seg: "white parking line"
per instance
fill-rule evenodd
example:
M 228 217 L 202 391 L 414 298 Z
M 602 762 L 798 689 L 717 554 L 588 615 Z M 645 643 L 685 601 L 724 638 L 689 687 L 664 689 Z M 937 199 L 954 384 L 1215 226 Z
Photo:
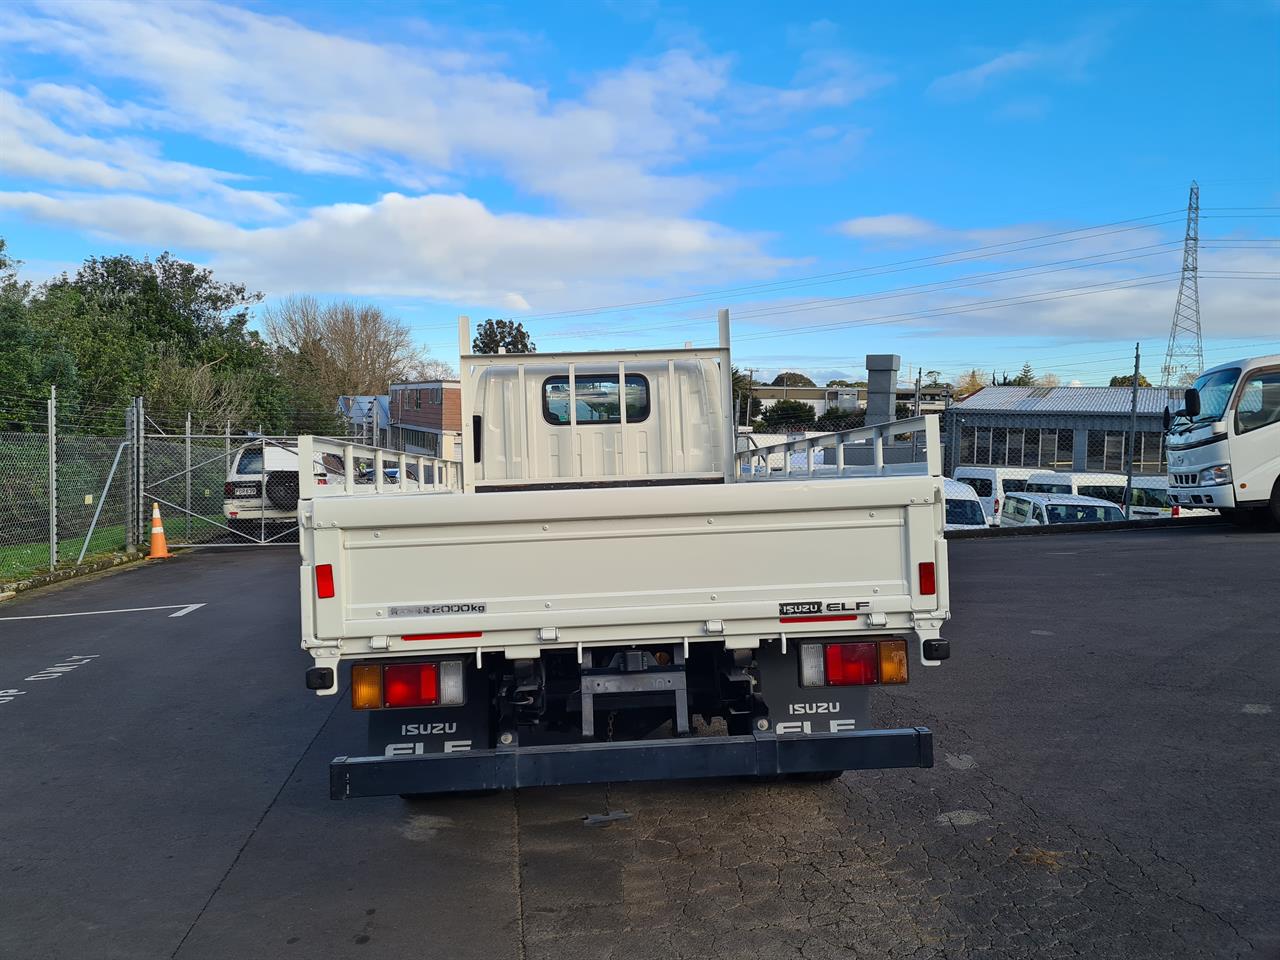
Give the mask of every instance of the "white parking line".
M 106 610 L 10 617 L 0 617 L 0 621 L 10 621 L 57 618 L 153 611 L 160 610 L 176 610 L 180 612 L 170 615 L 170 617 L 182 616 L 207 604 L 201 603 L 195 604 L 180 604 L 157 606 Z

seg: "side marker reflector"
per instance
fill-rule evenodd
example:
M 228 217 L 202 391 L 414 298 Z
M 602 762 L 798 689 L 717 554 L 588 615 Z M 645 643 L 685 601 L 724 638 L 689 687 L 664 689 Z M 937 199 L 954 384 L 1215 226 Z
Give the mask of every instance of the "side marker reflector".
M 921 595 L 928 596 L 936 595 L 936 585 L 935 566 L 934 562 L 921 562 L 919 565 L 919 591 Z
M 335 588 L 332 564 L 322 564 L 316 566 L 314 572 L 317 596 L 321 600 L 335 597 Z

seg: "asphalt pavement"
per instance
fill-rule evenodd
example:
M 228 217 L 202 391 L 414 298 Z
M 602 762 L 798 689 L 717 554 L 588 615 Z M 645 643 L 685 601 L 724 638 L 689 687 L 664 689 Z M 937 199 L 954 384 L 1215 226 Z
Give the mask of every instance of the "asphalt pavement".
M 1104 959 L 1280 958 L 1280 535 L 1206 527 L 952 543 L 953 659 L 878 697 L 884 725 L 928 725 L 935 730 L 936 768 L 847 774 L 836 784 L 706 782 L 570 787 L 424 801 L 327 799 L 327 762 L 364 741 L 344 698 L 317 698 L 301 687 L 308 659 L 298 648 L 297 549 L 206 551 L 0 603 L 0 958 L 446 958 L 452 960 L 712 958 L 1083 958 Z M 630 815 L 605 826 L 584 826 L 583 817 L 611 810 Z

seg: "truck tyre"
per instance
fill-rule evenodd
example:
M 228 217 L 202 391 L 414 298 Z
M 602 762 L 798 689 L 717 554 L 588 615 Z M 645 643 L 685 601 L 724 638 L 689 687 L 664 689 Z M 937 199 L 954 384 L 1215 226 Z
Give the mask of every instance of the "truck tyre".
M 277 470 L 268 473 L 265 488 L 266 497 L 271 506 L 282 511 L 296 511 L 299 497 L 299 488 L 297 471 Z
M 1261 513 L 1265 514 L 1270 522 L 1270 526 L 1274 529 L 1280 529 L 1280 480 L 1277 480 L 1272 492 L 1268 506 Z

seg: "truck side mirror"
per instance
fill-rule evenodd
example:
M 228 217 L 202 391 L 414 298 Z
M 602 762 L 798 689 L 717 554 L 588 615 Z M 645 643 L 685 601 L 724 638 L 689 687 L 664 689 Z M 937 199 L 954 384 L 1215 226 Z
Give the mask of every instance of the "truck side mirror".
M 1198 391 L 1194 388 L 1189 388 L 1185 391 L 1184 398 L 1184 403 L 1185 413 L 1188 418 L 1193 418 L 1199 415 L 1201 411 L 1200 397 Z
M 1163 414 L 1163 428 L 1165 433 L 1169 433 L 1172 423 L 1172 414 L 1170 408 L 1166 405 Z

